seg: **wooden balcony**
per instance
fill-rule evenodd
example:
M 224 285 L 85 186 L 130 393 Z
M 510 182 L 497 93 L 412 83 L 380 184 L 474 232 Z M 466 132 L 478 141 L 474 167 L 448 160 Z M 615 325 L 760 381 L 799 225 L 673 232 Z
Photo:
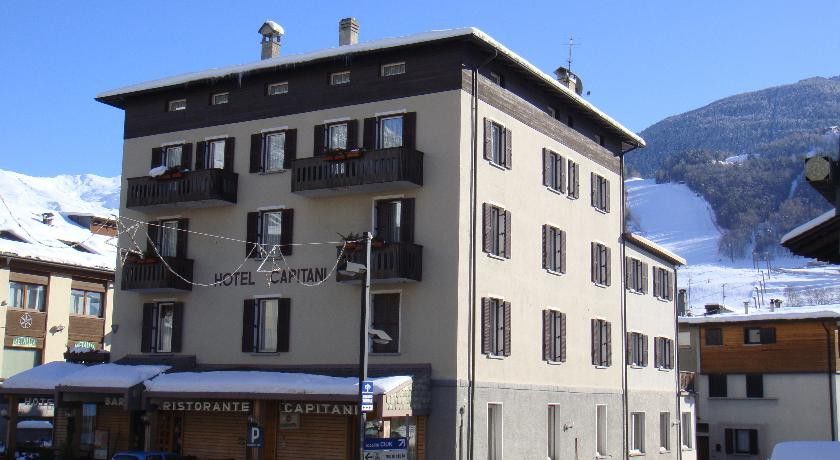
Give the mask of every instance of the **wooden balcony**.
M 412 243 L 384 243 L 383 247 L 373 247 L 371 255 L 371 281 L 380 283 L 421 281 L 422 269 L 422 246 Z M 346 261 L 365 265 L 366 254 L 363 246 L 353 250 L 345 251 Z M 351 284 L 360 283 L 357 277 L 336 273 L 336 281 Z
M 348 153 L 346 159 L 338 159 L 328 155 L 298 159 L 293 162 L 292 192 L 311 197 L 332 196 L 350 193 L 369 193 L 400 190 L 423 186 L 423 152 L 401 147 L 363 152 L 357 157 L 353 157 L 353 153 Z
M 695 393 L 695 372 L 679 371 L 679 377 L 680 391 L 682 392 Z
M 190 291 L 192 286 L 172 272 L 169 268 L 188 280 L 193 280 L 193 260 L 167 257 L 162 260 L 142 260 L 134 262 L 127 261 L 123 266 L 122 272 L 121 289 L 126 291 L 155 292 Z
M 146 176 L 127 179 L 126 207 L 130 209 L 151 210 L 169 209 L 183 207 L 210 207 L 228 205 L 237 202 L 237 192 L 238 174 L 220 169 L 206 169 L 179 173 L 177 177 L 165 179 Z

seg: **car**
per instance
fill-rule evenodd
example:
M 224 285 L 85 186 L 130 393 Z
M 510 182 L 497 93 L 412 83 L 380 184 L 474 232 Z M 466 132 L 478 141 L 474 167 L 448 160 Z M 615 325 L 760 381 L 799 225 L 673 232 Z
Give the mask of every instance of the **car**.
M 770 460 L 833 460 L 840 459 L 840 442 L 830 441 L 790 441 L 777 443 L 774 447 L 771 455 Z
M 151 451 L 147 452 L 143 451 L 128 451 L 126 452 L 120 452 L 113 455 L 111 460 L 180 460 L 181 456 L 175 453 L 158 451 Z

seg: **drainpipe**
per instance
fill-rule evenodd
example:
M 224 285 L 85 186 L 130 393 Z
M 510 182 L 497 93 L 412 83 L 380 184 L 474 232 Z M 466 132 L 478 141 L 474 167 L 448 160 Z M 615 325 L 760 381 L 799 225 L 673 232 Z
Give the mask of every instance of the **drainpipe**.
M 674 360 L 676 361 L 675 372 L 675 378 L 677 391 L 676 394 L 676 414 L 678 430 L 677 444 L 678 459 L 682 460 L 682 442 L 681 444 L 683 428 L 682 425 L 681 398 L 681 389 L 680 368 L 678 360 L 679 348 L 678 337 L 679 331 L 677 301 L 677 296 L 674 296 L 673 310 L 674 316 L 674 342 L 675 346 L 674 355 Z M 674 273 L 674 279 L 673 288 L 675 292 L 678 281 L 677 277 L 678 273 L 675 266 Z
M 476 264 L 477 252 L 476 248 L 477 226 L 477 176 L 478 154 L 478 70 L 493 61 L 498 55 L 498 50 L 494 48 L 494 55 L 472 69 L 471 88 L 472 93 L 471 104 L 471 132 L 470 183 L 470 205 L 469 280 L 469 300 L 468 335 L 469 339 L 468 360 L 469 371 L 468 378 L 468 411 L 469 409 L 467 436 L 467 460 L 473 460 L 474 456 L 475 383 L 476 365 L 476 326 L 477 311 Z
M 831 434 L 831 441 L 837 441 L 836 428 L 836 414 L 835 387 L 835 380 L 832 351 L 832 329 L 829 329 L 825 322 L 821 323 L 826 332 L 827 369 L 829 396 L 830 430 Z
M 621 247 L 620 267 L 621 267 L 620 277 L 621 295 L 621 352 L 623 368 L 622 371 L 622 395 L 623 417 L 622 458 L 627 458 L 629 450 L 629 435 L 628 431 L 629 423 L 628 374 L 626 353 L 627 322 L 627 289 L 625 285 L 626 281 L 626 239 L 625 234 L 627 230 L 625 222 L 626 191 L 625 188 L 624 155 L 638 147 L 634 147 L 619 154 L 620 174 L 621 206 L 620 204 L 621 233 L 620 237 Z

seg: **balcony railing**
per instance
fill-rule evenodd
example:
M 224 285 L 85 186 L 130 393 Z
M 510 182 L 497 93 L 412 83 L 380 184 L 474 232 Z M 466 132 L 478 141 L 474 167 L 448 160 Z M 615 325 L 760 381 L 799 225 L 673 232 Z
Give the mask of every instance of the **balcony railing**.
M 385 243 L 380 247 L 373 247 L 371 253 L 371 281 L 388 282 L 421 281 L 422 269 L 422 246 L 412 243 Z M 366 261 L 366 255 L 363 244 L 359 248 L 345 251 L 346 261 L 364 265 Z M 359 282 L 358 277 L 337 273 L 336 278 L 338 282 Z
M 416 150 L 400 147 L 363 152 L 360 157 L 340 159 L 328 155 L 295 160 L 293 164 L 292 192 L 310 196 L 326 196 L 344 193 L 375 192 L 419 187 L 423 185 L 423 153 Z
M 200 207 L 218 206 L 236 203 L 238 175 L 232 172 L 220 169 L 207 169 L 180 173 L 178 177 L 165 179 L 150 177 L 136 177 L 127 179 L 126 207 L 156 209 L 191 206 Z
M 679 371 L 680 385 L 680 391 L 690 392 L 691 393 L 695 392 L 695 372 Z
M 166 257 L 162 260 L 142 260 L 133 262 L 128 261 L 123 265 L 121 285 L 122 290 L 131 291 L 141 291 L 154 292 L 191 290 L 191 285 L 182 279 L 193 280 L 193 260 Z M 171 271 L 176 272 L 180 277 Z

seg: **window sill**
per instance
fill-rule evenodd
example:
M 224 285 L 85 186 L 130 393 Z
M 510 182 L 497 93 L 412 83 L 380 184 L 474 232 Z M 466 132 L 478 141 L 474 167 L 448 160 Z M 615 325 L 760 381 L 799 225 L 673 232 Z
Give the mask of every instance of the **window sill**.
M 577 196 L 566 194 L 567 198 L 571 200 L 575 200 L 579 199 L 579 196 Z
M 656 296 L 654 296 L 656 300 L 657 300 L 661 302 L 665 302 L 669 303 L 672 302 L 672 299 L 668 299 Z
M 497 163 L 491 160 L 487 160 L 490 165 L 494 167 L 503 171 L 507 171 L 509 169 L 504 166 Z
M 566 195 L 566 193 L 560 190 L 549 186 L 545 186 L 548 191 L 555 194 L 560 195 Z
M 645 454 L 644 452 L 638 451 L 631 451 L 627 454 L 631 457 L 637 457 L 644 456 Z
M 673 370 L 673 369 L 657 367 L 656 370 L 662 372 L 669 372 Z
M 598 365 L 594 365 L 595 369 L 609 369 L 610 367 L 611 366 Z
M 496 360 L 504 360 L 505 358 L 505 356 L 499 355 L 487 354 L 485 355 L 487 359 Z
M 565 364 L 565 362 L 561 361 L 547 360 L 549 361 L 545 361 L 547 365 L 554 366 L 559 366 Z
M 641 365 L 635 364 L 631 364 L 628 366 L 632 369 L 643 369 L 646 367 Z
M 670 449 L 660 448 L 659 453 L 662 454 L 667 454 L 671 453 L 671 451 Z
M 508 259 L 503 256 L 502 256 L 490 253 L 486 253 L 489 258 L 498 260 L 503 261 L 507 260 Z
M 597 287 L 606 289 L 607 288 L 610 286 L 608 285 L 596 282 L 593 282 L 592 284 Z
M 598 213 L 605 214 L 609 214 L 609 211 L 593 206 L 592 206 Z
M 643 295 L 646 293 L 643 291 L 632 289 L 628 288 L 626 289 L 628 293 L 638 295 Z
M 543 269 L 547 272 L 546 273 L 556 276 L 561 276 L 565 275 L 565 273 L 558 271 L 550 269 Z

